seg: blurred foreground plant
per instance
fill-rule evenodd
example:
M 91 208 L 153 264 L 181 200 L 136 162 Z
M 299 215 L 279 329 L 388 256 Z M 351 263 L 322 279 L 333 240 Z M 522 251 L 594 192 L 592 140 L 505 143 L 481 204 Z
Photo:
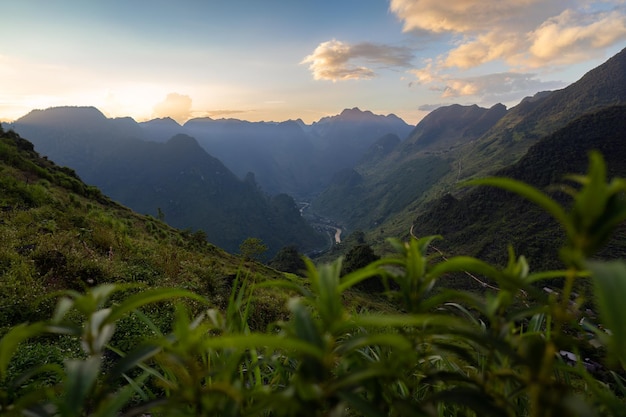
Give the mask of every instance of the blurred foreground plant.
M 295 278 L 250 285 L 241 276 L 235 281 L 226 311 L 210 309 L 193 318 L 181 302 L 169 335 L 155 329 L 156 337 L 125 353 L 109 344 L 121 317 L 134 313 L 151 326 L 150 320 L 137 308 L 178 296 L 202 301 L 201 297 L 185 291 L 158 289 L 137 293 L 112 304 L 110 295 L 123 288 L 103 284 L 84 295 L 70 292 L 60 299 L 51 321 L 15 326 L 0 341 L 0 411 L 4 414 L 54 416 L 105 416 L 150 414 L 173 416 L 463 416 L 565 416 L 626 415 L 624 368 L 626 364 L 626 308 L 621 298 L 626 294 L 626 265 L 623 260 L 606 262 L 588 260 L 607 240 L 616 226 L 626 218 L 625 183 L 621 178 L 607 183 L 602 157 L 591 154 L 589 175 L 571 177 L 580 187 L 568 189 L 574 199 L 569 211 L 539 190 L 510 179 L 493 178 L 473 181 L 472 185 L 491 185 L 513 191 L 540 205 L 560 223 L 568 237 L 560 253 L 565 269 L 532 273 L 525 258 L 509 250 L 509 262 L 501 268 L 464 255 L 444 260 L 428 251 L 435 236 L 405 242 L 391 241 L 397 253 L 341 277 L 341 260 L 317 268 L 308 261 L 308 281 Z M 43 365 L 20 372 L 9 372 L 9 364 L 22 342 L 52 334 L 68 335 L 80 339 L 85 356 L 67 359 L 63 367 Z M 289 302 L 290 319 L 272 324 L 264 331 L 252 331 L 248 325 L 255 292 L 261 286 L 287 291 L 295 295 Z M 346 306 L 344 295 L 360 282 L 373 277 L 381 277 L 397 313 L 372 312 Z M 471 273 L 493 283 L 492 289 L 482 294 L 446 289 L 436 285 L 446 274 Z M 601 325 L 581 320 L 583 299 L 571 297 L 577 281 L 592 280 Z M 559 296 L 539 290 L 543 280 L 563 278 Z M 582 353 L 589 350 L 589 336 L 601 345 L 595 352 L 599 363 L 582 360 Z M 41 383 L 46 373 L 56 374 L 59 383 Z M 67 321 L 70 311 L 83 320 Z M 36 383 L 41 389 L 29 390 Z

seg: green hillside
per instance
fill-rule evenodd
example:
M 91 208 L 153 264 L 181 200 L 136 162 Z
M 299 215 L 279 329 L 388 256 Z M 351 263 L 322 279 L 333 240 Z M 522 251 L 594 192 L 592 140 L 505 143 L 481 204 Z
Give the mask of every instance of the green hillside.
M 626 392 L 626 335 L 625 318 L 626 265 L 622 259 L 610 262 L 593 260 L 616 227 L 626 219 L 626 180 L 607 178 L 606 165 L 599 153 L 590 155 L 588 169 L 570 189 L 575 202 L 568 209 L 538 190 L 509 179 L 491 180 L 491 184 L 514 191 L 544 208 L 568 235 L 558 254 L 563 269 L 547 271 L 530 268 L 528 259 L 509 250 L 507 261 L 493 264 L 468 256 L 442 256 L 434 251 L 435 237 L 391 241 L 395 253 L 341 276 L 342 262 L 315 267 L 309 262 L 306 279 L 282 276 L 257 264 L 245 264 L 205 242 L 202 235 L 185 235 L 155 220 L 132 213 L 81 182 L 72 172 L 38 157 L 31 144 L 12 133 L 0 133 L 0 194 L 2 199 L 0 273 L 3 306 L 0 331 L 0 414 L 12 416 L 110 417 L 148 415 L 169 417 L 226 416 L 382 417 L 387 416 L 624 416 Z M 529 154 L 547 164 L 558 149 L 574 167 L 589 143 L 565 145 L 566 129 L 539 143 Z M 605 134 L 623 125 L 624 108 L 618 107 L 575 121 L 572 128 L 591 136 L 605 121 Z M 512 177 L 529 171 L 534 182 L 551 181 L 551 169 L 528 171 L 524 160 L 509 173 Z M 380 279 L 387 291 L 376 299 L 354 290 L 372 279 Z M 458 280 L 489 282 L 481 291 L 464 291 L 447 287 Z M 507 231 L 533 238 L 533 231 L 521 227 Z M 608 138 L 609 145 L 619 140 L 619 133 Z M 555 288 L 550 293 L 541 289 L 546 283 Z
M 507 192 L 491 188 L 467 189 L 462 198 L 448 194 L 437 200 L 431 208 L 414 220 L 414 233 L 418 235 L 441 234 L 445 239 L 437 244 L 438 248 L 448 253 L 464 253 L 493 262 L 505 262 L 504 257 L 508 243 L 512 245 L 517 253 L 523 253 L 530 259 L 534 268 L 544 269 L 559 268 L 558 249 L 563 243 L 564 235 L 555 221 L 536 206 Z M 494 173 L 498 176 L 513 178 L 530 184 L 549 193 L 564 204 L 570 202 L 561 185 L 568 184 L 565 177 L 570 174 L 583 174 L 586 168 L 581 164 L 591 150 L 598 150 L 604 155 L 609 167 L 609 177 L 626 175 L 626 105 L 608 108 L 583 116 L 534 145 L 518 163 Z M 626 257 L 626 241 L 623 234 L 618 234 L 612 242 L 599 256 L 610 259 Z
M 105 197 L 97 188 L 85 185 L 71 169 L 60 167 L 38 155 L 29 142 L 11 131 L 0 133 L 0 264 L 0 301 L 0 328 L 21 322 L 38 320 L 50 314 L 51 300 L 36 303 L 44 295 L 54 291 L 70 289 L 79 290 L 106 283 L 139 284 L 151 287 L 187 288 L 202 294 L 219 305 L 227 299 L 232 281 L 237 273 L 251 268 L 253 264 L 242 264 L 242 260 L 206 242 L 204 233 L 181 232 L 152 217 L 137 214 Z M 280 276 L 276 271 L 254 264 L 255 277 L 274 278 Z

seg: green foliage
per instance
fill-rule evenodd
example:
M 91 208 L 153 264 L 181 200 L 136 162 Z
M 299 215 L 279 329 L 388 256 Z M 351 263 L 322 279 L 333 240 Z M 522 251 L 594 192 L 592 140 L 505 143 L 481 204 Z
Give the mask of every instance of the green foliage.
M 306 271 L 306 266 L 302 254 L 300 254 L 295 246 L 292 245 L 281 248 L 278 252 L 268 263 L 269 266 L 278 270 L 292 273 L 300 275 Z
M 261 258 L 263 254 L 267 251 L 267 247 L 260 238 L 249 237 L 242 242 L 239 247 L 240 254 L 244 259 L 251 260 L 257 260 Z
M 580 188 L 571 190 L 574 202 L 569 210 L 532 188 L 511 180 L 483 180 L 481 184 L 496 184 L 530 199 L 556 217 L 568 236 L 560 254 L 566 269 L 532 272 L 525 257 L 508 250 L 508 260 L 502 268 L 465 255 L 445 259 L 430 252 L 437 237 L 390 241 L 396 253 L 341 276 L 342 260 L 316 267 L 307 260 L 308 280 L 294 279 L 270 280 L 255 284 L 251 277 L 235 276 L 226 307 L 221 311 L 205 304 L 206 298 L 187 291 L 161 288 L 146 291 L 104 283 L 84 293 L 64 291 L 50 320 L 13 326 L 0 340 L 0 413 L 33 415 L 104 416 L 149 414 L 172 416 L 232 416 L 255 415 L 290 416 L 462 416 L 624 416 L 626 313 L 621 297 L 626 279 L 625 260 L 589 261 L 625 213 L 623 180 L 606 181 L 603 160 L 592 154 L 588 176 L 576 178 Z M 70 350 L 63 364 L 53 363 L 27 368 L 10 366 L 16 358 L 25 363 L 19 346 L 51 336 L 70 338 L 81 343 L 83 353 Z M 374 312 L 346 303 L 355 287 L 377 275 L 383 278 L 392 310 Z M 151 336 L 123 350 L 114 345 L 115 335 L 129 325 L 123 320 L 134 316 L 152 331 Z M 470 274 L 490 283 L 490 289 L 483 294 L 442 288 L 436 284 L 453 274 Z M 273 290 L 277 294 L 289 294 L 288 316 L 264 317 L 255 323 L 255 309 L 271 301 L 265 298 Z M 142 311 L 181 296 L 190 302 L 178 303 L 168 331 Z M 574 295 L 578 283 L 594 280 L 594 298 L 600 322 L 593 324 L 591 315 L 582 322 L 584 295 Z M 549 295 L 540 289 L 546 280 L 563 276 L 563 287 Z M 583 353 L 597 362 L 582 361 Z M 595 349 L 588 342 L 589 333 L 594 340 Z

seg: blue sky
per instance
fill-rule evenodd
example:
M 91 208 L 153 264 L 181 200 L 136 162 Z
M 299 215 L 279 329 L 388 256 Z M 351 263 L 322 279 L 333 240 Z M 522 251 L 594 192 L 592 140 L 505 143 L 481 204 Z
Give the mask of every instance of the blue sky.
M 278 121 L 301 118 L 308 123 L 356 106 L 380 114 L 394 113 L 414 124 L 436 106 L 455 103 L 489 106 L 501 101 L 509 107 L 539 91 L 560 88 L 576 80 L 626 46 L 626 1 L 550 0 L 310 0 L 288 0 L 68 1 L 16 0 L 3 3 L 0 30 L 0 120 L 14 120 L 32 109 L 63 105 L 94 105 L 111 117 L 130 116 L 139 121 L 157 117 L 172 116 L 180 122 L 202 116 Z

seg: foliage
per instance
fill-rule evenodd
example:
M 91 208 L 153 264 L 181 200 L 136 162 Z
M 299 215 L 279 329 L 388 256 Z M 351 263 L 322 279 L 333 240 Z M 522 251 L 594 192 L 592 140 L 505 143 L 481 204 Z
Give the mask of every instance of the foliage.
M 300 275 L 305 273 L 306 269 L 306 265 L 303 259 L 303 255 L 299 253 L 297 247 L 290 245 L 291 246 L 286 246 L 280 249 L 276 255 L 268 262 L 268 266 L 284 272 L 288 272 Z
M 254 415 L 291 416 L 488 416 L 625 416 L 626 312 L 620 296 L 626 289 L 626 264 L 622 259 L 606 262 L 589 260 L 626 215 L 626 181 L 620 178 L 607 182 L 605 165 L 598 154 L 591 154 L 589 175 L 572 177 L 579 187 L 570 189 L 573 201 L 569 211 L 539 190 L 511 179 L 483 179 L 473 185 L 494 185 L 517 193 L 543 208 L 561 225 L 567 237 L 559 256 L 565 269 L 531 272 L 524 256 L 516 256 L 511 248 L 503 268 L 465 255 L 444 259 L 430 253 L 437 236 L 391 242 L 397 253 L 341 276 L 341 260 L 317 267 L 307 260 L 308 281 L 284 279 L 254 283 L 240 275 L 234 279 L 227 305 L 221 312 L 206 304 L 206 298 L 184 290 L 158 289 L 120 294 L 133 289 L 105 283 L 86 292 L 64 291 L 50 320 L 13 326 L 0 341 L 0 413 L 9 414 L 80 416 L 103 416 L 151 414 L 173 416 L 237 416 Z M 62 364 L 42 364 L 26 370 L 9 366 L 24 344 L 56 335 L 80 341 L 82 353 L 71 352 Z M 386 294 L 397 310 L 375 312 L 344 302 L 354 286 L 374 276 L 381 276 L 389 285 Z M 290 292 L 289 318 L 281 318 L 268 327 L 250 325 L 256 298 L 271 288 Z M 124 318 L 134 315 L 153 330 L 153 336 L 124 351 L 110 345 Z M 195 302 L 196 309 L 179 302 L 169 331 L 162 331 L 141 309 L 176 297 L 184 297 Z M 440 288 L 435 284 L 451 274 L 468 273 L 487 281 L 493 289 L 483 294 Z M 592 280 L 599 323 L 584 311 L 585 295 L 575 294 L 578 283 Z M 562 276 L 563 288 L 548 294 L 540 289 L 546 280 Z
M 239 249 L 241 255 L 244 259 L 251 260 L 257 260 L 267 251 L 267 247 L 260 238 L 248 237 L 240 244 Z

